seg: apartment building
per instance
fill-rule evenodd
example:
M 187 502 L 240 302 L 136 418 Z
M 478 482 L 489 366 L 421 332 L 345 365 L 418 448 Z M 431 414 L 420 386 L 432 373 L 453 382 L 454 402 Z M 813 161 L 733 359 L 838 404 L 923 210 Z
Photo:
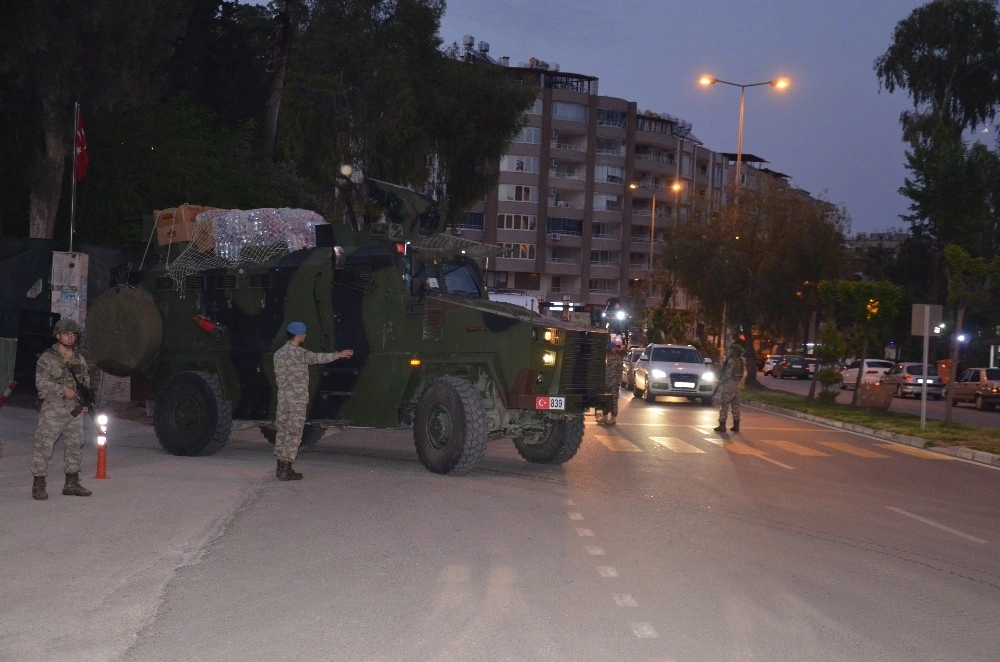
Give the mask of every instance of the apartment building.
M 639 109 L 635 101 L 599 95 L 596 77 L 559 71 L 559 67 L 534 59 L 515 67 L 504 58 L 493 63 L 506 67 L 512 80 L 537 89 L 536 101 L 526 115 L 526 125 L 501 161 L 498 187 L 466 214 L 458 231 L 470 239 L 505 246 L 507 254 L 488 263 L 487 284 L 490 288 L 522 290 L 538 299 L 543 309 L 570 305 L 577 310 L 604 305 L 610 297 L 640 296 L 650 305 L 659 303 L 661 294 L 650 285 L 650 269 L 671 223 L 701 221 L 723 204 L 728 159 L 704 147 L 692 132 L 692 125 L 676 117 Z M 674 292 L 670 304 L 677 309 L 691 305 L 682 292 Z M 486 58 L 482 43 L 478 52 L 466 36 L 466 50 Z

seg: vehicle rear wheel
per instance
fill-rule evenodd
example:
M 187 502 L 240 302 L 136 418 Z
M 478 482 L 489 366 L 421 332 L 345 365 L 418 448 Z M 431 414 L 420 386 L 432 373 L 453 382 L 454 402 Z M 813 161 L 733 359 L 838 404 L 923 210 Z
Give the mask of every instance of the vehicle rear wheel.
M 583 417 L 579 415 L 574 415 L 565 420 L 552 423 L 548 428 L 546 437 L 534 443 L 530 443 L 524 438 L 516 436 L 513 440 L 516 448 L 521 457 L 530 462 L 544 464 L 563 464 L 574 456 L 582 443 L 584 432 L 584 424 Z
M 984 402 L 982 396 L 977 394 L 975 398 L 975 409 L 980 411 L 984 411 L 988 410 L 992 408 L 991 406 Z
M 484 455 L 488 434 L 486 412 L 480 395 L 474 386 L 465 380 L 454 376 L 446 376 L 434 380 L 422 393 L 417 405 L 414 427 L 414 440 L 420 462 L 431 472 L 442 474 L 454 473 L 459 474 L 471 471 L 480 463 Z
M 314 445 L 320 441 L 325 434 L 326 428 L 314 425 L 306 424 L 303 430 L 300 447 L 308 447 Z M 276 439 L 276 429 L 262 426 L 260 429 L 263 435 L 268 442 L 273 445 Z
M 171 377 L 157 395 L 153 419 L 154 430 L 161 446 L 170 454 L 183 456 L 211 455 L 223 448 L 227 442 L 232 428 L 232 404 L 223 397 L 221 385 L 217 377 L 203 372 L 180 372 Z

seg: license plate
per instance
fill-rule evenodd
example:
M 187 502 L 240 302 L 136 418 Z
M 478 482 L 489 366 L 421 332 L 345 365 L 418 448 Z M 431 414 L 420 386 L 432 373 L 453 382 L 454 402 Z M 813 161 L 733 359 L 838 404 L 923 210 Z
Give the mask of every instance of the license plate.
M 675 382 L 674 385 L 678 388 L 693 388 L 695 387 L 695 383 L 691 382 Z
M 565 397 L 536 397 L 536 410 L 565 410 Z

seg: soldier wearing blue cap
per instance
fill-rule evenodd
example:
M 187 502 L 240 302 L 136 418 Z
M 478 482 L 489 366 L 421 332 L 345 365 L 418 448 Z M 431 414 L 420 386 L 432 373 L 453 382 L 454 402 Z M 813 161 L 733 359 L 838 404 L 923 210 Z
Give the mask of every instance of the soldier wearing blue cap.
M 311 352 L 302 346 L 307 334 L 307 326 L 302 321 L 293 321 L 287 325 L 288 342 L 273 355 L 277 394 L 275 454 L 277 461 L 276 477 L 283 481 L 302 479 L 302 474 L 293 470 L 292 464 L 296 458 L 304 429 L 308 404 L 309 380 L 308 365 L 327 363 L 353 356 L 353 349 L 324 353 Z

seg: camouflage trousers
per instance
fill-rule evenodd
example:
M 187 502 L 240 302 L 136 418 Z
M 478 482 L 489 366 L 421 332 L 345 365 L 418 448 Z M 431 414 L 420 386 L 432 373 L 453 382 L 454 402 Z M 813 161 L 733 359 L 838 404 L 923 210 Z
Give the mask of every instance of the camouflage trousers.
M 306 418 L 307 403 L 288 403 L 278 400 L 276 415 L 276 433 L 274 454 L 278 460 L 292 462 L 296 459 L 301 442 Z
M 724 425 L 727 419 L 730 408 L 732 409 L 732 415 L 734 422 L 740 421 L 740 392 L 739 383 L 735 382 L 727 382 L 719 386 L 718 392 L 721 405 L 719 415 L 719 422 Z
M 81 418 L 72 416 L 71 411 L 77 404 L 71 401 L 61 402 L 46 400 L 41 409 L 35 436 L 32 464 L 32 476 L 46 476 L 48 463 L 53 454 L 55 443 L 61 438 L 63 444 L 65 473 L 78 473 L 81 467 L 83 438 Z

